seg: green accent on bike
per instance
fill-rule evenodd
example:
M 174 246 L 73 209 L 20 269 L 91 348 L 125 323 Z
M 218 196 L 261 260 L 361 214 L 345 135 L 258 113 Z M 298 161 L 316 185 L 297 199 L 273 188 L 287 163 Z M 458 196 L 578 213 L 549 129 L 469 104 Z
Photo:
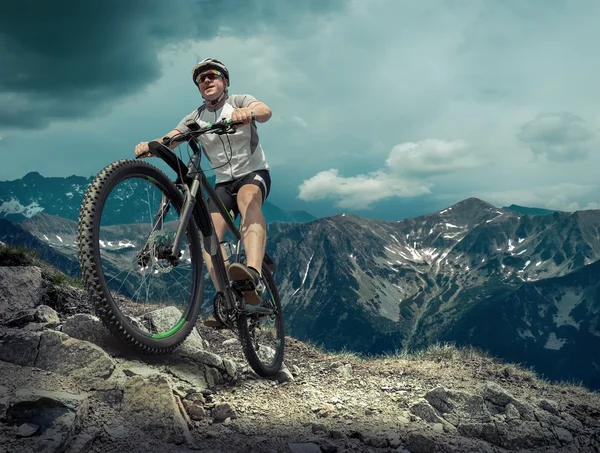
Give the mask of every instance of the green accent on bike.
M 152 335 L 152 338 L 159 339 L 165 338 L 172 335 L 178 331 L 183 325 L 185 322 L 185 318 L 182 318 L 179 322 L 178 324 L 168 331 L 163 333 L 155 334 Z
M 156 183 L 156 181 L 153 177 L 149 176 L 147 176 L 147 180 L 151 182 L 152 183 Z

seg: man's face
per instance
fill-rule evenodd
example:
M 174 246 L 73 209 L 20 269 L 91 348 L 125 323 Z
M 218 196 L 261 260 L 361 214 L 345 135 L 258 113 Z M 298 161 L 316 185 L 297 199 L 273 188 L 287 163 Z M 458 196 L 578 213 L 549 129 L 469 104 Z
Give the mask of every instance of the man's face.
M 204 98 L 210 100 L 215 100 L 222 94 L 228 84 L 220 72 L 215 70 L 208 70 L 201 73 L 197 78 L 197 83 L 201 93 Z

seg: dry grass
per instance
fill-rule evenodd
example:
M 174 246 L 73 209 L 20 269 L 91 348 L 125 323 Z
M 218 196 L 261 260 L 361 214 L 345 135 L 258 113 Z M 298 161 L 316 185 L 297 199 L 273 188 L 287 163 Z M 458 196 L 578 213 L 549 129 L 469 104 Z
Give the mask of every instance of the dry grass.
M 0 245 L 0 266 L 27 266 L 34 265 L 37 260 L 37 255 L 34 251 L 22 246 L 12 246 Z

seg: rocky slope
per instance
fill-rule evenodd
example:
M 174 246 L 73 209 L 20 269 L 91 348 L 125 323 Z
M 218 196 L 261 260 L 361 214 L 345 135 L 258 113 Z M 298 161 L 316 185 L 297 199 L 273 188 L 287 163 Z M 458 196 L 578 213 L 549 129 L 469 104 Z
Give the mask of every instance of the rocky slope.
M 191 337 L 173 355 L 158 357 L 139 356 L 113 339 L 94 315 L 81 289 L 68 285 L 52 267 L 36 261 L 25 266 L 0 266 L 0 449 L 8 453 L 34 451 L 55 452 L 160 451 L 183 452 L 403 452 L 587 452 L 600 451 L 600 396 L 577 386 L 551 384 L 514 365 L 500 363 L 473 350 L 439 346 L 430 348 L 421 354 L 365 358 L 352 354 L 330 354 L 288 336 L 284 370 L 274 379 L 260 379 L 245 364 L 237 338 L 231 332 L 210 330 L 199 324 Z M 173 308 L 162 309 L 168 317 Z
M 600 211 L 558 212 L 542 216 L 525 215 L 509 210 L 499 209 L 473 197 L 430 215 L 394 222 L 386 222 L 349 215 L 342 215 L 301 223 L 269 223 L 267 251 L 280 268 L 275 276 L 282 299 L 288 333 L 301 340 L 311 341 L 333 351 L 346 349 L 367 354 L 393 353 L 398 350 L 415 351 L 437 342 L 451 342 L 461 345 L 475 345 L 498 357 L 532 366 L 547 378 L 579 380 L 591 388 L 600 389 L 599 360 L 593 357 L 600 344 L 600 298 L 593 275 L 600 257 Z M 65 263 L 55 263 L 72 276 L 76 250 L 75 240 L 76 224 L 70 220 L 40 213 L 16 226 L 0 219 L 0 239 L 12 244 L 30 244 L 45 253 L 52 251 Z M 126 248 L 137 240 L 135 225 L 111 225 L 102 230 L 100 246 L 116 267 L 119 259 L 127 259 Z M 209 306 L 214 290 L 207 282 L 205 310 Z M 503 323 L 489 322 L 500 317 Z

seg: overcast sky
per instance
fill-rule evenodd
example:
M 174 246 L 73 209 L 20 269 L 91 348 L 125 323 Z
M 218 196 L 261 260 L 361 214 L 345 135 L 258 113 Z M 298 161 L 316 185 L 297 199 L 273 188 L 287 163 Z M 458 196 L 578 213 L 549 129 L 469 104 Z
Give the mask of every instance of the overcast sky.
M 308 0 L 227 0 L 219 2 L 204 0 L 105 0 L 101 2 L 23 0 L 2 5 L 0 17 L 0 180 L 15 180 L 34 170 L 45 176 L 93 175 L 113 160 L 132 157 L 135 144 L 162 136 L 202 102 L 191 80 L 191 68 L 198 60 L 211 56 L 221 60 L 231 69 L 231 93 L 251 94 L 271 107 L 274 117 L 258 129 L 272 172 L 272 202 L 285 209 L 304 209 L 320 217 L 348 211 L 366 217 L 394 220 L 429 213 L 474 195 L 497 206 L 515 204 L 565 210 L 599 208 L 600 64 L 597 48 L 600 41 L 600 2 L 595 0 L 415 1 L 387 0 L 328 1 Z

